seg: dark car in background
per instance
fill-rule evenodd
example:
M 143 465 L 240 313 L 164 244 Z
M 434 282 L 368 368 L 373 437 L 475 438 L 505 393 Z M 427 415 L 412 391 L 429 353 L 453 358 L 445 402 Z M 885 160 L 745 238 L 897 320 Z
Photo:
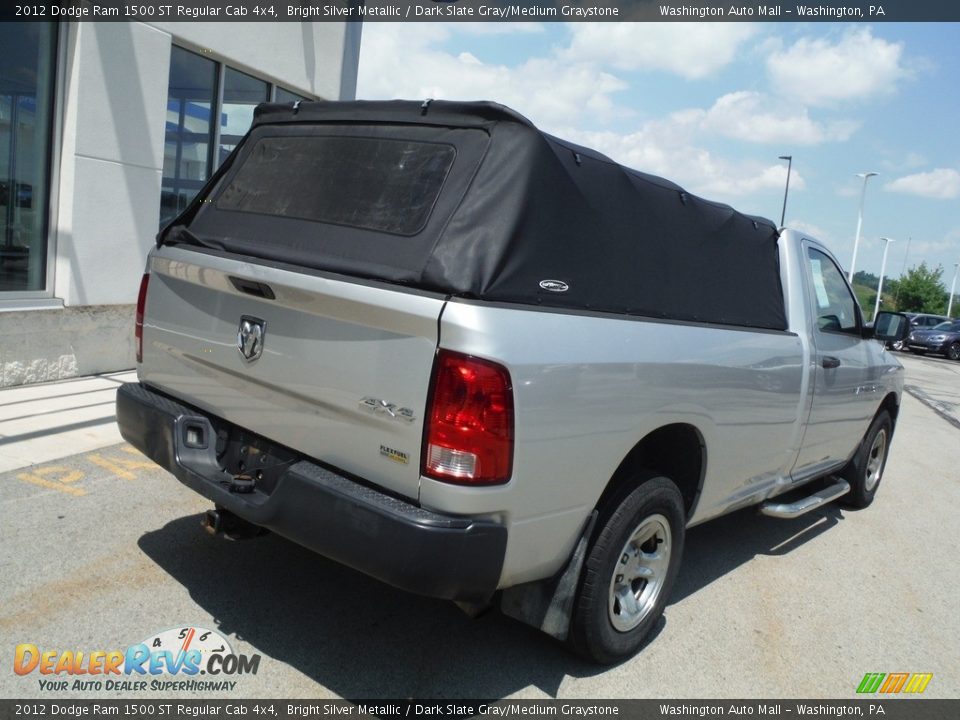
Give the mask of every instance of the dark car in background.
M 911 324 L 911 330 L 918 329 L 930 329 L 946 322 L 953 322 L 953 319 L 945 316 L 923 313 L 905 313 Z M 888 347 L 894 350 L 907 350 L 907 345 L 906 340 L 889 344 Z
M 955 321 L 948 323 L 944 323 L 933 328 L 912 330 L 905 343 L 910 351 L 918 354 L 933 353 L 944 354 L 948 359 L 960 361 L 960 321 Z

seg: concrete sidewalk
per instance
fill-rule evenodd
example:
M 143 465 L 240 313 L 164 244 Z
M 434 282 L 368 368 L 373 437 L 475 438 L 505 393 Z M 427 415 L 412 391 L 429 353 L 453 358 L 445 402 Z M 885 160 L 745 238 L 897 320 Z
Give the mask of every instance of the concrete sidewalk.
M 960 429 L 960 363 L 942 357 L 932 356 L 917 357 L 907 353 L 897 353 L 898 358 L 906 371 L 905 390 L 929 407 L 953 426 Z
M 136 371 L 126 371 L 53 382 L 0 389 L 0 473 L 45 462 L 112 445 L 122 442 L 115 420 L 115 393 L 121 383 L 136 381 Z

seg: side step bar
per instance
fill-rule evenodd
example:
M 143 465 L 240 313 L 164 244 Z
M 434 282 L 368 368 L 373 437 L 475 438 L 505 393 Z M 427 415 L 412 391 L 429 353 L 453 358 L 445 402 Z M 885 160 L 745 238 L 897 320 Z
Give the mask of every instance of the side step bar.
M 797 517 L 813 510 L 842 496 L 849 492 L 851 486 L 845 481 L 840 481 L 835 484 L 825 488 L 807 497 L 789 504 L 765 503 L 761 505 L 760 512 L 765 515 L 783 519 L 788 519 Z

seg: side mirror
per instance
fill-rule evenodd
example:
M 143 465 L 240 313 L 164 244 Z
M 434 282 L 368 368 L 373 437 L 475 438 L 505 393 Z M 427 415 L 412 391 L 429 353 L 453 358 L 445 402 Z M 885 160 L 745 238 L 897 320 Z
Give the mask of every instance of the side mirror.
M 876 316 L 874 322 L 874 329 L 873 338 L 885 342 L 896 342 L 904 340 L 909 334 L 911 328 L 909 320 L 904 314 L 885 311 L 880 311 Z

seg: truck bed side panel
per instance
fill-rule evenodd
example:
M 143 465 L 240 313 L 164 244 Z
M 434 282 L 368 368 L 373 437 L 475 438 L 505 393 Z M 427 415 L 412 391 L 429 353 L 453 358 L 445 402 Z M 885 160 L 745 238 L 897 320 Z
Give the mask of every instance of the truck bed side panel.
M 692 523 L 701 521 L 773 490 L 786 478 L 797 454 L 798 421 L 806 406 L 802 391 L 804 353 L 800 339 L 792 333 L 749 331 L 724 327 L 536 311 L 450 301 L 443 314 L 440 346 L 504 362 L 512 374 L 516 411 L 516 446 L 513 480 L 501 488 L 469 489 L 423 480 L 420 500 L 425 507 L 478 514 L 510 508 L 507 558 L 501 584 L 507 585 L 556 570 L 571 548 L 588 514 L 625 455 L 648 433 L 670 423 L 686 423 L 697 429 L 706 444 L 706 478 Z

